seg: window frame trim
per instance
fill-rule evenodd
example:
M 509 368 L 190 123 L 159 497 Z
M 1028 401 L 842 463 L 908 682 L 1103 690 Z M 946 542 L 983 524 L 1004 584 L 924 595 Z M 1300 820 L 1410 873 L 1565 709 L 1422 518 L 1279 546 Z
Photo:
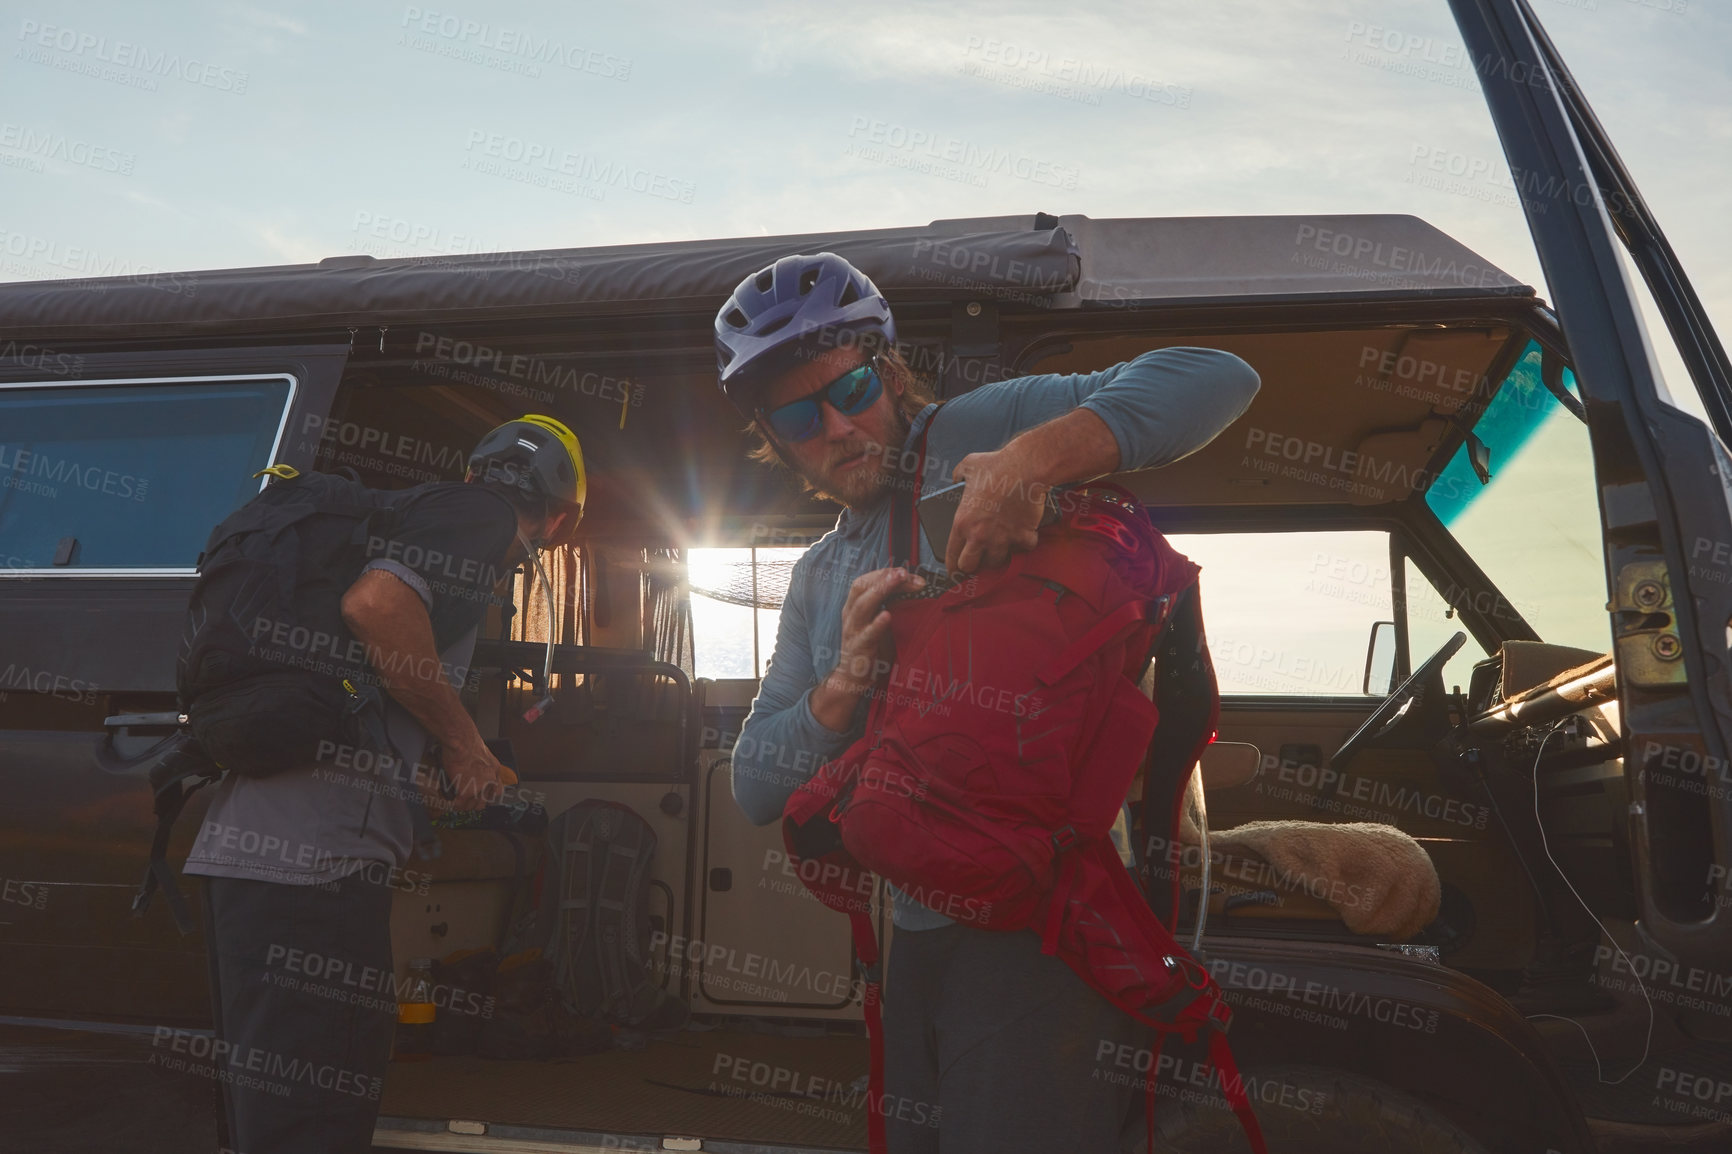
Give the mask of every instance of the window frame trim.
M 263 373 L 226 373 L 161 377 L 132 377 L 71 380 L 0 382 L 0 393 L 17 389 L 129 385 L 138 386 L 211 383 L 216 382 L 285 380 L 289 386 L 272 441 L 267 464 L 275 461 L 280 453 L 290 418 L 301 389 L 301 380 L 297 373 L 286 371 Z M 134 567 L 85 568 L 57 567 L 39 568 L 0 568 L 0 579 L 89 578 L 189 577 L 198 575 L 197 567 Z M 268 483 L 268 478 L 260 478 L 259 491 Z

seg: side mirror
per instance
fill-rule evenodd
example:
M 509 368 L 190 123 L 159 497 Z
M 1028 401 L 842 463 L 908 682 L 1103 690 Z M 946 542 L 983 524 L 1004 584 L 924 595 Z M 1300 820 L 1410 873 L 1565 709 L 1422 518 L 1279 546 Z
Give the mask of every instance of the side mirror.
M 1371 629 L 1361 690 L 1367 695 L 1387 696 L 1393 688 L 1396 650 L 1395 621 L 1376 621 Z

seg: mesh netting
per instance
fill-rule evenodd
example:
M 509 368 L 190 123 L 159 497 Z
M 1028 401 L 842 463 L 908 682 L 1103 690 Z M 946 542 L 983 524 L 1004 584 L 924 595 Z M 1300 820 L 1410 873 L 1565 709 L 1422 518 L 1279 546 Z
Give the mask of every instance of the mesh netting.
M 749 560 L 713 564 L 713 574 L 706 573 L 706 582 L 691 581 L 689 586 L 692 594 L 731 604 L 766 609 L 781 609 L 795 563 L 795 558 L 768 559 L 760 557 L 756 564 L 756 586 L 754 591 L 753 563 Z

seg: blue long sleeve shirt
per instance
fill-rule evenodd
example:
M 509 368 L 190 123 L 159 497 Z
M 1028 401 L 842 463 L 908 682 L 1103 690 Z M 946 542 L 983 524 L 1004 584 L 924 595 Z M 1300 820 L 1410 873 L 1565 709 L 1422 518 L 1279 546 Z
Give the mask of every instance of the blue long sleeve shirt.
M 926 488 L 947 484 L 955 466 L 970 453 L 996 451 L 1022 432 L 1082 407 L 1094 412 L 1113 433 L 1124 472 L 1169 464 L 1205 446 L 1248 408 L 1260 385 L 1257 373 L 1240 358 L 1220 350 L 1178 347 L 1153 351 L 1093 374 L 1027 376 L 982 386 L 945 404 L 927 439 Z M 863 701 L 846 732 L 833 732 L 812 716 L 809 695 L 836 663 L 840 648 L 842 608 L 853 579 L 888 564 L 890 501 L 882 499 L 867 507 L 843 510 L 834 529 L 807 550 L 795 566 L 783 605 L 772 658 L 732 756 L 732 791 L 738 805 L 755 825 L 777 821 L 789 796 L 825 762 L 841 753 L 863 733 L 867 710 Z M 893 889 L 893 922 L 898 930 L 923 930 L 945 925 L 950 919 Z M 922 532 L 916 531 L 921 567 L 943 569 Z M 913 421 L 905 447 L 911 447 L 935 410 L 931 405 Z

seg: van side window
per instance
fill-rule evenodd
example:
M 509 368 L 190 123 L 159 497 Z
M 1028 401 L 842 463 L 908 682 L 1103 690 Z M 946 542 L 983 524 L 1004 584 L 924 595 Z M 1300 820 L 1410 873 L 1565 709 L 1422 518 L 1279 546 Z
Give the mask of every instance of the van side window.
M 192 570 L 211 528 L 260 489 L 252 474 L 270 463 L 296 382 L 288 375 L 0 387 L 0 575 L 10 572 L 87 573 L 91 571 Z

